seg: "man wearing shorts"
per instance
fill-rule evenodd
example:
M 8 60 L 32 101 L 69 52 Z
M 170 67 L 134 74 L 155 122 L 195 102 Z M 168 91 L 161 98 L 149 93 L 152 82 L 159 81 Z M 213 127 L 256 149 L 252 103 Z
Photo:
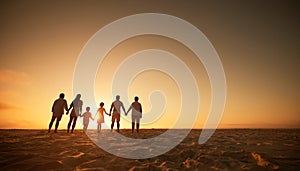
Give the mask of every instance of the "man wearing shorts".
M 65 96 L 62 92 L 59 96 L 59 99 L 55 100 L 52 107 L 52 118 L 49 124 L 49 126 L 48 133 L 49 133 L 53 124 L 56 118 L 55 131 L 53 132 L 57 133 L 57 129 L 59 125 L 59 123 L 61 119 L 63 114 L 64 114 L 64 110 L 68 110 L 67 102 L 64 98 Z
M 140 120 L 142 117 L 142 107 L 140 103 L 138 102 L 139 98 L 139 97 L 136 96 L 134 99 L 135 100 L 131 105 L 126 114 L 126 116 L 131 109 L 132 109 L 132 133 L 134 132 L 135 122 L 136 124 L 136 129 L 138 134 L 139 132 L 139 126 Z
M 120 96 L 118 95 L 117 94 L 116 99 L 111 105 L 110 111 L 109 114 L 110 116 L 112 111 L 113 111 L 112 115 L 112 119 L 111 130 L 112 131 L 114 126 L 114 122 L 117 121 L 117 130 L 119 133 L 120 121 L 121 106 L 124 112 L 124 114 L 125 112 L 126 114 L 125 109 L 122 102 L 120 100 Z

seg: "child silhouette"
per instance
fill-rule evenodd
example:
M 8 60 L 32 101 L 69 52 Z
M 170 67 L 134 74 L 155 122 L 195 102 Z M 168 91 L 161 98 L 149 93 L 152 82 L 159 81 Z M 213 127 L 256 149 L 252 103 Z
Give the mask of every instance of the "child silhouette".
M 98 108 L 96 115 L 98 114 L 97 124 L 98 122 L 97 129 L 99 134 L 101 130 L 101 124 L 104 123 L 104 114 L 102 113 L 106 112 L 104 113 L 110 116 L 106 111 L 104 107 L 103 108 L 104 104 L 102 101 L 100 104 L 100 108 Z
M 86 133 L 89 123 L 89 119 L 90 119 L 94 120 L 90 111 L 90 107 L 86 107 L 86 112 L 79 116 L 82 117 L 83 117 L 83 125 L 84 125 L 83 129 Z

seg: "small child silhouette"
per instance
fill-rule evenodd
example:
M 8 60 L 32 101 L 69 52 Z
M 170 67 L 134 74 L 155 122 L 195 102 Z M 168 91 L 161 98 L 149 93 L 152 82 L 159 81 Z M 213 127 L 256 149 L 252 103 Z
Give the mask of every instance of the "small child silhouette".
M 83 126 L 84 124 L 83 130 L 86 131 L 87 131 L 87 130 L 89 123 L 89 119 L 95 120 L 92 118 L 92 114 L 90 112 L 90 107 L 86 107 L 86 112 L 79 116 L 82 117 L 83 117 Z
M 98 124 L 97 129 L 99 134 L 101 130 L 101 124 L 104 123 L 104 116 L 103 112 L 106 112 L 104 113 L 110 116 L 106 111 L 104 107 L 103 108 L 104 104 L 102 101 L 100 104 L 100 107 L 97 111 L 96 116 L 98 113 L 98 117 L 97 122 Z

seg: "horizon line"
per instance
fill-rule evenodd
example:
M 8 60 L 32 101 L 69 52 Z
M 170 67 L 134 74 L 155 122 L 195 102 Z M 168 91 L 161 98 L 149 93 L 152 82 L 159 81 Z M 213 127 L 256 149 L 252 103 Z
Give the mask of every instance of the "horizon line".
M 215 128 L 191 128 L 193 129 L 187 128 L 168 128 L 140 128 L 140 130 L 188 130 L 186 129 L 195 130 L 210 130 Z M 237 128 L 217 128 L 214 130 L 229 129 L 300 129 L 300 127 L 276 127 L 272 128 L 270 127 L 262 128 L 264 127 L 251 128 L 247 127 L 243 128 L 235 127 Z M 49 130 L 46 128 L 0 128 L 0 130 Z M 123 128 L 119 130 L 131 130 L 131 128 Z M 68 129 L 58 129 L 58 131 L 66 130 Z M 75 127 L 75 130 L 80 130 L 82 131 L 84 129 L 76 129 Z M 111 130 L 109 129 L 103 128 L 102 130 Z M 89 130 L 93 130 L 97 131 L 97 129 L 87 129 Z

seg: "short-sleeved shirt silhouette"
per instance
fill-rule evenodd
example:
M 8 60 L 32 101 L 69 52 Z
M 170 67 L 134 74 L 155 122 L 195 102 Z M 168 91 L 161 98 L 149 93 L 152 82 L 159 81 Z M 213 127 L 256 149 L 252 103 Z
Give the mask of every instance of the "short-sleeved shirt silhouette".
M 65 99 L 61 98 L 60 98 L 56 100 L 55 101 L 53 104 L 52 108 L 53 116 L 60 116 L 64 114 L 64 110 L 67 110 L 68 109 L 67 102 Z

